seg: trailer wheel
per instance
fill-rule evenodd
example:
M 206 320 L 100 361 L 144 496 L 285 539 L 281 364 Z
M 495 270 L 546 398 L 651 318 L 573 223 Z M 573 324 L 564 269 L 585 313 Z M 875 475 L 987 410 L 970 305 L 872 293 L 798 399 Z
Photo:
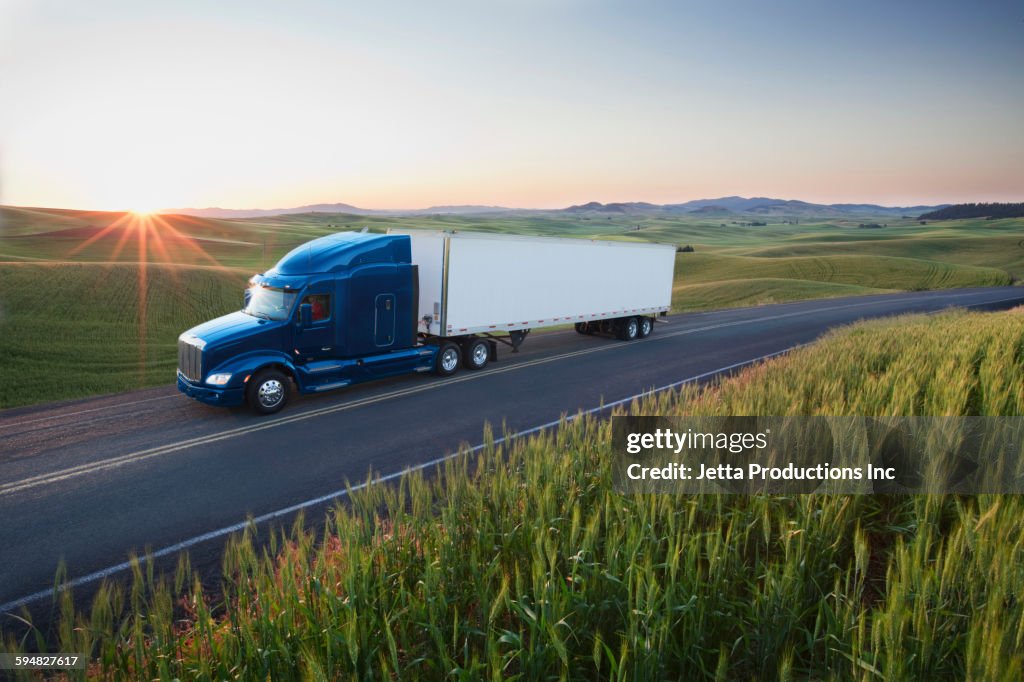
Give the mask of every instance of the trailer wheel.
M 458 344 L 451 342 L 444 342 L 441 346 L 436 357 L 435 366 L 435 373 L 441 376 L 449 376 L 454 374 L 458 369 L 462 355 Z
M 474 338 L 467 341 L 463 348 L 463 364 L 465 368 L 472 370 L 478 370 L 482 369 L 487 365 L 490 355 L 490 347 L 485 339 L 478 338 Z
M 592 333 L 589 328 L 589 324 L 586 322 L 578 322 L 574 325 L 576 333 L 583 335 L 591 335 Z
M 619 319 L 618 332 L 618 337 L 620 340 L 629 341 L 636 339 L 639 334 L 639 323 L 636 317 L 629 317 Z
M 288 401 L 290 393 L 290 379 L 283 373 L 274 369 L 267 369 L 256 375 L 248 384 L 246 392 L 247 402 L 251 409 L 260 414 L 268 415 L 276 412 L 283 408 Z
M 639 338 L 646 338 L 652 333 L 654 325 L 653 319 L 649 317 L 641 317 L 639 320 L 639 327 L 638 334 Z

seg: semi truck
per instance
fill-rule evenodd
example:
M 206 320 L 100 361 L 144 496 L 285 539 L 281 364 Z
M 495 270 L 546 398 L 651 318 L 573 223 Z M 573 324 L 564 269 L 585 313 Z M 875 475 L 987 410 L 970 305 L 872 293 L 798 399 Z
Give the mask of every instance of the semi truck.
M 294 393 L 319 393 L 371 380 L 407 373 L 454 374 L 461 367 L 477 372 L 497 360 L 499 343 L 517 351 L 531 330 L 569 324 L 582 335 L 609 334 L 626 341 L 648 337 L 656 320 L 670 309 L 676 248 L 670 245 L 603 240 L 496 235 L 483 233 L 390 230 L 383 234 L 363 231 L 321 236 L 290 251 L 270 269 L 249 279 L 242 309 L 191 328 L 178 338 L 177 388 L 184 394 L 207 404 L 230 407 L 247 405 L 259 414 L 278 412 Z

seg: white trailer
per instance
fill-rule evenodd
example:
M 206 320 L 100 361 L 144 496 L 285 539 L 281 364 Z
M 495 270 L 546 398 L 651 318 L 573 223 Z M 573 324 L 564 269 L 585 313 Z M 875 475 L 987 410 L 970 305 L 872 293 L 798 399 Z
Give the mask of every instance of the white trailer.
M 670 310 L 675 260 L 675 246 L 659 244 L 586 239 L 519 236 L 478 233 L 389 230 L 394 234 L 405 234 L 411 238 L 412 262 L 418 266 L 418 330 L 421 334 L 444 338 L 508 334 L 515 348 L 530 329 L 573 324 L 580 333 L 610 332 L 626 340 L 649 335 L 655 317 Z

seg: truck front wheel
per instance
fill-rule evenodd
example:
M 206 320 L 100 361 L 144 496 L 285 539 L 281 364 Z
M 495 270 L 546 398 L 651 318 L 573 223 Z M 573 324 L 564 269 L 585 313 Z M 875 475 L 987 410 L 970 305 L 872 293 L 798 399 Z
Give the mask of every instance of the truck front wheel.
M 435 372 L 441 376 L 449 376 L 454 374 L 458 369 L 461 359 L 461 352 L 458 344 L 451 342 L 444 342 L 441 346 L 436 357 Z
M 618 332 L 618 338 L 625 341 L 630 341 L 636 339 L 639 334 L 639 323 L 637 317 L 629 317 L 619 319 Z
M 290 387 L 290 379 L 283 373 L 272 368 L 259 373 L 249 382 L 246 392 L 248 405 L 256 412 L 260 414 L 272 414 L 282 409 L 289 399 Z

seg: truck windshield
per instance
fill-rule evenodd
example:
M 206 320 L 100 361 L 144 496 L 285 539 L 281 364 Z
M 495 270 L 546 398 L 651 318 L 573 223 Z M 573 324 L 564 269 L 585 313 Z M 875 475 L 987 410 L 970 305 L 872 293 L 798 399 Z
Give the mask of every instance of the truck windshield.
M 289 315 L 296 296 L 295 292 L 261 286 L 253 286 L 248 289 L 249 297 L 248 305 L 241 312 L 260 318 L 274 320 L 285 320 Z

